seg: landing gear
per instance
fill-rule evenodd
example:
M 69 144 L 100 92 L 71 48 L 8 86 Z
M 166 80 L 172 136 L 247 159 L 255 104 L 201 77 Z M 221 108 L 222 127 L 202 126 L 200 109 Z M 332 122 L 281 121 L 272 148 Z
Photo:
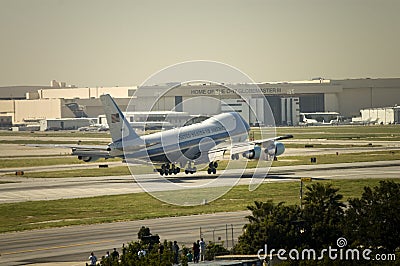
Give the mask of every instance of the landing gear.
M 161 167 L 161 169 L 158 169 L 158 171 L 162 177 L 164 175 L 166 176 L 174 174 L 175 175 L 179 173 L 181 169 L 180 168 L 175 166 L 175 164 L 169 165 L 171 164 L 163 164 Z
M 210 162 L 209 165 L 209 167 L 207 171 L 208 174 L 216 174 L 216 168 L 218 167 L 218 163 L 216 162 Z
M 232 160 L 239 160 L 239 154 L 232 154 L 231 157 Z
M 185 174 L 190 174 L 188 173 L 193 174 L 197 171 L 197 169 L 194 165 L 193 162 L 188 162 L 188 166 L 185 170 Z
M 161 165 L 161 168 L 156 170 L 162 176 L 175 175 L 181 172 L 181 168 L 176 166 L 175 164 L 171 164 L 167 163 Z M 185 174 L 193 174 L 197 172 L 197 169 L 193 161 L 187 162 L 187 166 L 184 170 Z M 216 170 L 218 167 L 218 163 L 216 162 L 210 162 L 208 166 L 207 173 L 210 174 L 216 174 Z M 184 166 L 182 163 L 180 166 Z

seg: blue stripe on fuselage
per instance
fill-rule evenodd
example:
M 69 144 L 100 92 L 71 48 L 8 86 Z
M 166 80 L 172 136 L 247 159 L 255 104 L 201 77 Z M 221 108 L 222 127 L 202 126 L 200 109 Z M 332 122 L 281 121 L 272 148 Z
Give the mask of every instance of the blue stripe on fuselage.
M 208 136 L 204 136 L 197 138 L 181 142 L 167 146 L 162 146 L 160 147 L 147 149 L 147 153 L 151 160 L 153 161 L 152 157 L 155 156 L 165 153 L 166 150 L 168 154 L 168 150 L 172 147 L 179 147 L 179 150 L 187 149 L 199 144 L 201 140 L 208 137 L 209 138 L 213 139 L 216 143 L 216 144 L 221 143 L 221 139 L 223 140 L 229 136 L 228 132 L 222 132 L 215 135 Z M 170 151 L 173 152 L 177 152 L 176 150 L 174 151 Z
M 190 148 L 195 147 L 199 144 L 201 140 L 208 137 L 212 139 L 217 145 L 221 143 L 229 137 L 234 137 L 244 134 L 242 133 L 235 135 L 229 134 L 227 131 L 216 134 L 217 135 L 201 136 L 201 137 L 174 144 L 167 146 L 163 146 L 155 148 L 152 148 L 131 153 L 125 155 L 129 158 L 147 158 L 149 157 L 152 162 L 168 162 L 168 154 L 177 153 L 175 152 L 180 152 L 184 153 L 183 150 L 187 150 Z M 167 150 L 174 147 L 180 148 L 172 151 Z M 165 152 L 168 151 L 166 155 Z M 169 156 L 172 157 L 174 156 Z M 187 158 L 190 159 L 192 158 Z

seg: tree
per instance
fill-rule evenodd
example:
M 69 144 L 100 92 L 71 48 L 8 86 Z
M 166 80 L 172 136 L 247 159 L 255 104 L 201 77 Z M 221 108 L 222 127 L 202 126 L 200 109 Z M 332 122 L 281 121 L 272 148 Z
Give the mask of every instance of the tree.
M 213 243 L 209 243 L 206 248 L 206 252 L 205 259 L 210 261 L 215 259 L 215 256 L 222 255 L 226 255 L 230 254 L 229 250 L 228 250 L 224 247 L 221 245 Z
M 253 215 L 246 216 L 250 223 L 258 223 L 262 221 L 266 216 L 271 214 L 274 208 L 274 205 L 271 199 L 266 202 L 255 201 L 254 203 L 254 207 L 253 205 L 249 206 L 247 206 L 247 209 L 251 211 Z
M 340 190 L 337 188 L 333 188 L 331 184 L 315 183 L 307 187 L 307 191 L 304 198 L 304 208 L 303 212 L 304 226 L 304 231 L 303 246 L 310 247 L 316 249 L 336 243 L 337 239 L 342 236 L 340 224 L 344 216 L 344 209 L 345 205 L 341 202 L 343 195 L 336 193 Z
M 246 254 L 256 254 L 259 249 L 264 247 L 265 243 L 270 248 L 282 248 L 289 249 L 293 248 L 298 244 L 296 240 L 299 240 L 299 233 L 297 222 L 300 217 L 300 209 L 296 206 L 284 206 L 282 202 L 276 205 L 273 204 L 271 200 L 266 202 L 255 202 L 255 206 L 248 206 L 248 209 L 252 211 L 252 215 L 246 217 L 250 222 L 243 227 L 244 233 L 239 237 L 239 241 L 234 250 L 235 253 Z
M 155 244 L 158 244 L 160 239 L 158 235 L 152 235 L 150 231 L 150 228 L 143 226 L 142 226 L 139 231 L 138 233 L 138 237 L 145 245 L 149 245 L 151 246 Z
M 165 240 L 163 245 L 159 244 L 159 239 L 158 235 L 152 235 L 149 228 L 142 226 L 138 233 L 138 237 L 144 239 L 144 240 L 128 243 L 128 245 L 123 245 L 122 250 L 122 255 L 120 256 L 121 262 L 111 261 L 105 258 L 101 261 L 101 265 L 108 266 L 120 265 L 125 266 L 157 266 L 159 265 L 172 266 L 173 264 L 172 242 L 170 240 L 169 242 Z M 150 242 L 146 241 L 150 238 L 157 238 L 157 242 Z M 181 265 L 185 265 L 184 263 Z
M 379 185 L 373 188 L 365 187 L 361 199 L 349 199 L 349 207 L 346 213 L 346 223 L 343 224 L 343 229 L 353 246 L 361 245 L 374 248 L 383 247 L 392 252 L 396 249 L 400 247 L 400 214 L 399 210 L 400 202 L 400 184 L 392 181 L 380 181 Z
M 142 226 L 138 232 L 138 239 L 142 240 L 143 237 L 149 236 L 153 235 L 150 232 L 150 228 L 143 226 Z

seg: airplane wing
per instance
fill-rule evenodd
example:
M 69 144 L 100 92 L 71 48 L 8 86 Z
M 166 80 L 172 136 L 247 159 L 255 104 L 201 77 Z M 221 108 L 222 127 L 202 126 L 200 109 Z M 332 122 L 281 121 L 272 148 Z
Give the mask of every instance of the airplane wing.
M 216 146 L 215 148 L 209 150 L 209 156 L 210 158 L 215 157 L 219 158 L 222 154 L 220 153 L 225 154 L 226 151 L 230 151 L 230 155 L 236 154 L 240 154 L 248 152 L 253 150 L 257 146 L 261 146 L 267 148 L 273 148 L 275 151 L 275 142 L 281 140 L 293 138 L 293 135 L 283 135 L 285 136 L 280 136 L 272 138 L 269 138 L 258 140 L 249 141 L 245 142 L 233 143 L 229 145 L 224 147 L 220 147 Z
M 267 142 L 276 141 L 287 139 L 293 138 L 293 135 L 285 135 L 283 136 L 279 136 L 274 138 L 270 138 L 266 139 L 256 140 L 248 142 L 249 144 L 253 144 L 260 145 Z
M 71 149 L 72 150 L 71 155 L 78 156 L 78 159 L 82 160 L 86 162 L 90 162 L 103 158 L 107 159 L 113 157 L 110 153 L 111 148 L 107 145 L 80 145 L 74 144 L 76 145 L 66 144 L 27 144 L 24 146 L 36 147 L 59 148 Z

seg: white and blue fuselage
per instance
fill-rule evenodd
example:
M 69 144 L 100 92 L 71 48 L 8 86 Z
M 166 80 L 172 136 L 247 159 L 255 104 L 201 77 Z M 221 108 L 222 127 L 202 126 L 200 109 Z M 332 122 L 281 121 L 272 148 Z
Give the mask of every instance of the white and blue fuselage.
M 132 159 L 149 159 L 154 163 L 179 163 L 183 165 L 190 161 L 197 163 L 209 162 L 209 156 L 208 151 L 223 142 L 242 142 L 247 139 L 250 126 L 238 113 L 232 112 L 230 113 L 225 113 L 214 116 L 200 123 L 147 135 L 137 138 L 133 138 L 128 135 L 119 140 L 110 144 L 111 152 L 115 151 L 127 160 Z

